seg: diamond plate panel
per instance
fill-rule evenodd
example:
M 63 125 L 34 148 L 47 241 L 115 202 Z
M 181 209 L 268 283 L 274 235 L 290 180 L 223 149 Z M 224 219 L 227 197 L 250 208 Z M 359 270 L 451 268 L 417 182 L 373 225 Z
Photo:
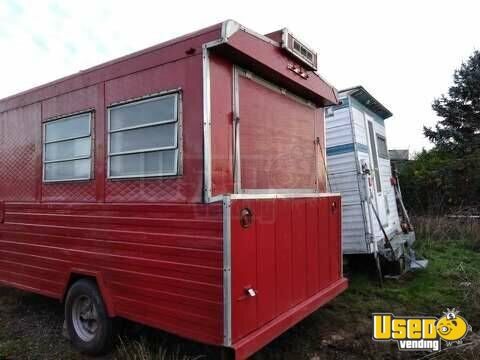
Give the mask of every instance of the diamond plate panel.
M 177 179 L 169 179 L 167 180 L 137 181 L 107 181 L 106 188 L 107 202 L 138 202 L 142 201 L 151 202 L 184 202 L 187 200 L 186 195 L 185 182 Z
M 64 202 L 68 201 L 75 202 L 95 202 L 96 198 L 95 183 L 93 179 L 87 183 L 72 182 L 70 183 L 56 183 L 44 184 L 42 190 L 42 197 L 43 201 L 60 201 Z
M 0 114 L 0 169 L 0 200 L 29 201 L 35 201 L 36 197 L 36 193 L 37 181 L 39 181 L 40 171 L 38 164 L 41 154 L 41 146 L 40 142 L 41 132 L 41 114 L 40 105 L 36 104 L 29 106 L 13 110 Z

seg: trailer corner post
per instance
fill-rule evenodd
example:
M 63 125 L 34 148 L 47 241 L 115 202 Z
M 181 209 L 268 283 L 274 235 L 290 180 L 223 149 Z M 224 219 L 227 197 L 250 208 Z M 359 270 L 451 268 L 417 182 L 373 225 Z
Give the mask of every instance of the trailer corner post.
M 223 293 L 224 323 L 224 345 L 228 347 L 232 345 L 231 303 L 231 198 L 228 196 L 224 196 L 223 199 Z

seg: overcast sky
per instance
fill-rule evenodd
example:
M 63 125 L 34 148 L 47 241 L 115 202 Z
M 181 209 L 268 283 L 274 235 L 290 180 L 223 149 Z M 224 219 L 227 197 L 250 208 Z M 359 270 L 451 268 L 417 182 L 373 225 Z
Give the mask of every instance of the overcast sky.
M 231 18 L 260 33 L 266 33 L 286 27 L 319 52 L 319 73 L 338 89 L 361 84 L 394 113 L 394 117 L 387 120 L 388 145 L 390 149 L 407 148 L 415 151 L 429 145 L 422 135 L 422 125 L 433 125 L 437 120 L 431 109 L 432 99 L 447 91 L 453 72 L 476 49 L 480 49 L 480 1 L 372 1 L 368 0 L 336 1 L 205 1 L 113 1 L 0 0 L 0 98 L 10 95 L 140 49 Z

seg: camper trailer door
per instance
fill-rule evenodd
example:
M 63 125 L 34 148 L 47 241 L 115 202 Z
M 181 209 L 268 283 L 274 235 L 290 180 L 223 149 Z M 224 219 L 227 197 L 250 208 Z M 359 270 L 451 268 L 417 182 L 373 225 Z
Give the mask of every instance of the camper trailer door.
M 383 193 L 378 155 L 378 151 L 376 141 L 374 127 L 374 121 L 372 117 L 365 113 L 365 119 L 368 131 L 369 144 L 370 152 L 371 176 L 373 177 L 374 187 L 374 198 L 372 203 L 375 207 L 380 218 L 383 227 L 388 227 L 388 216 L 387 216 Z

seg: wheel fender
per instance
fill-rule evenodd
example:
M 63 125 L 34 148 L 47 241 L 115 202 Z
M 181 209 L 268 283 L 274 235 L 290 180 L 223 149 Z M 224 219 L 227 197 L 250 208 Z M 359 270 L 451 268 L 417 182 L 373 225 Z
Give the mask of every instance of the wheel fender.
M 75 279 L 86 278 L 94 278 L 98 286 L 100 293 L 105 304 L 108 316 L 112 317 L 116 317 L 112 298 L 110 292 L 105 284 L 103 273 L 98 271 L 94 271 L 77 268 L 71 268 L 66 279 L 62 294 L 62 301 L 64 301 L 66 297 L 69 287 Z

